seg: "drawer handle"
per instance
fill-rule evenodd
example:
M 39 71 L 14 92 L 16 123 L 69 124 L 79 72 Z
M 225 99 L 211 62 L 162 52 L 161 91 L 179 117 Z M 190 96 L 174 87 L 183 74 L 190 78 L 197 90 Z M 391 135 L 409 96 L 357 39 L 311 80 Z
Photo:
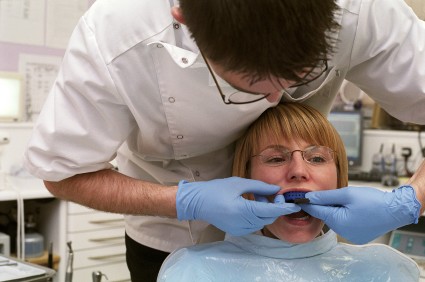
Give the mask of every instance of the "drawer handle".
M 105 224 L 117 222 L 124 222 L 124 219 L 107 219 L 105 220 L 93 220 L 89 221 L 89 223 L 96 224 Z
M 89 239 L 89 241 L 94 242 L 102 242 L 111 241 L 120 240 L 124 240 L 125 237 L 123 236 L 118 236 L 114 237 L 110 237 L 100 238 Z
M 120 254 L 108 255 L 101 256 L 98 256 L 88 257 L 89 259 L 94 260 L 105 260 L 115 258 L 121 257 L 125 257 L 127 255 L 124 253 Z

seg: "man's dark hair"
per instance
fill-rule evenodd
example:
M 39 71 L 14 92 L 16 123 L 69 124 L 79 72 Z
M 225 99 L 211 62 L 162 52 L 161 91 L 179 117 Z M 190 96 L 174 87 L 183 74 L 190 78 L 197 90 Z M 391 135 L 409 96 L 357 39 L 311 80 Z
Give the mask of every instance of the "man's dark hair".
M 221 65 L 226 70 L 234 71 L 253 76 L 257 79 L 265 79 L 272 76 L 300 82 L 299 73 L 317 66 L 319 62 L 330 57 L 332 53 L 339 25 L 335 20 L 335 14 L 339 10 L 334 0 L 180 0 L 180 6 L 187 26 L 198 46 L 205 56 L 215 63 Z

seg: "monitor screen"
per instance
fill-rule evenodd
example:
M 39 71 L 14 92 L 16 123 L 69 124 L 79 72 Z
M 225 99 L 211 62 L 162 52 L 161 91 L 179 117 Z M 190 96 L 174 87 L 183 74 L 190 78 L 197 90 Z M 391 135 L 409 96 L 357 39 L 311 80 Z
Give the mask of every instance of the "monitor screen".
M 342 111 L 340 112 L 332 112 L 328 115 L 328 119 L 333 125 L 341 137 L 345 146 L 346 151 L 347 155 L 349 168 L 360 167 L 362 160 L 362 150 L 363 128 L 362 124 L 363 120 L 361 111 Z
M 0 121 L 18 121 L 22 120 L 24 109 L 24 103 L 23 80 L 21 75 L 13 73 L 0 73 L 0 95 L 1 99 L 0 106 Z

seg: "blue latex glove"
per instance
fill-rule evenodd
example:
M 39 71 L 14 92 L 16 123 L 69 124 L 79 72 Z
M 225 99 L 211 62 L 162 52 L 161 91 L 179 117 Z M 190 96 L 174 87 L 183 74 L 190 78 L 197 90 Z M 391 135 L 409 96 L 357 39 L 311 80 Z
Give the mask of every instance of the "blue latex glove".
M 343 237 L 352 242 L 358 244 L 364 244 L 388 232 L 396 229 L 402 226 L 418 222 L 421 205 L 418 201 L 414 189 L 410 186 L 403 186 L 390 192 L 385 192 L 374 188 L 364 187 L 348 187 L 339 189 L 306 193 L 306 197 L 310 200 L 310 204 L 304 204 L 300 205 L 303 210 L 315 217 L 322 219 L 330 228 Z
M 280 190 L 279 186 L 267 184 L 260 181 L 234 177 L 229 178 L 201 182 L 188 182 L 183 180 L 179 182 L 176 200 L 177 216 L 179 220 L 202 220 L 206 221 L 220 229 L 235 236 L 243 235 L 254 232 L 261 229 L 265 225 L 273 223 L 279 216 L 300 211 L 300 207 L 294 204 L 276 203 L 269 203 L 246 200 L 241 195 L 245 193 L 253 193 L 259 195 L 272 195 L 276 193 Z
M 259 202 L 270 203 L 270 201 L 268 197 L 263 195 L 255 194 L 254 193 L 255 200 Z M 285 204 L 285 199 L 283 195 L 281 194 L 277 195 L 276 195 L 273 201 L 274 203 L 279 204 Z

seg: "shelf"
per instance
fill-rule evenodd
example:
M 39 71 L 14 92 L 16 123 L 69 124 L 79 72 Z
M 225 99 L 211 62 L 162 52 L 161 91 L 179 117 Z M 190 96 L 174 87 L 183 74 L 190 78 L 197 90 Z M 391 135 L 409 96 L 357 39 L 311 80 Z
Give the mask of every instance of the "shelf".
M 18 128 L 23 128 L 32 129 L 34 124 L 31 122 L 0 122 L 0 128 L 4 129 L 8 129 L 13 128 L 11 129 Z
M 36 178 L 30 177 L 18 177 L 12 176 L 5 174 L 7 175 L 0 175 L 0 201 L 16 200 L 20 197 L 25 200 L 28 199 L 34 199 L 53 198 L 54 196 L 46 189 L 42 180 Z

